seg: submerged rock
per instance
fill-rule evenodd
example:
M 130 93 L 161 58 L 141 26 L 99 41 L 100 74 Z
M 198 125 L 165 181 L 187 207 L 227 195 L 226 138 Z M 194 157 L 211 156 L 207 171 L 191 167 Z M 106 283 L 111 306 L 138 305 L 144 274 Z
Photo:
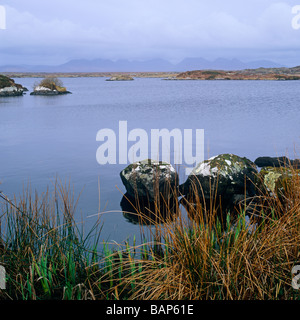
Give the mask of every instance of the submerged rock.
M 255 187 L 253 182 L 255 178 L 256 166 L 253 162 L 246 158 L 242 158 L 236 155 L 230 154 L 221 154 L 199 163 L 193 170 L 184 184 L 180 186 L 180 191 L 189 201 L 193 201 L 198 197 L 202 201 L 213 199 L 219 200 L 221 196 L 221 204 L 224 209 L 228 209 L 246 197 L 251 197 L 255 195 Z
M 21 85 L 20 84 L 16 84 L 14 80 L 10 78 L 3 75 L 0 75 L 0 97 L 20 96 L 22 96 L 27 89 Z
M 167 199 L 172 195 L 172 191 L 178 184 L 178 176 L 175 170 L 171 164 L 164 162 L 151 160 L 150 158 L 145 160 L 136 162 L 128 166 L 120 172 L 120 176 L 123 183 L 129 195 L 134 198 L 139 197 L 148 199 L 150 202 L 155 200 L 161 195 L 166 196 Z

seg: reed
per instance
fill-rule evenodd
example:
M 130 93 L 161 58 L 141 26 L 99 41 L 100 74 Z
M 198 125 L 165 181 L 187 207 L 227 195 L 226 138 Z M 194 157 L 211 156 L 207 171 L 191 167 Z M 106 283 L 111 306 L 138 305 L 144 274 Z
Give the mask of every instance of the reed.
M 226 299 L 238 300 L 255 299 L 300 299 L 299 291 L 292 289 L 292 268 L 300 263 L 300 179 L 299 170 L 290 166 L 281 168 L 282 172 L 289 172 L 288 177 L 276 192 L 270 193 L 257 178 L 255 182 L 257 189 L 257 196 L 252 199 L 246 199 L 233 212 L 223 212 L 221 206 L 217 205 L 216 197 L 212 194 L 210 203 L 205 202 L 195 189 L 194 203 L 182 199 L 181 204 L 172 202 L 172 207 L 157 205 L 149 215 L 149 209 L 135 204 L 137 220 L 149 223 L 141 225 L 141 238 L 145 240 L 138 246 L 134 238 L 132 244 L 127 242 L 113 246 L 106 242 L 101 245 L 99 241 L 102 227 L 101 221 L 97 221 L 89 233 L 85 236 L 81 223 L 75 221 L 74 216 L 77 202 L 69 185 L 58 184 L 53 194 L 48 191 L 40 196 L 27 190 L 20 199 L 9 200 L 5 195 L 1 194 L 4 205 L 1 212 L 1 228 L 0 263 L 7 269 L 7 289 L 0 291 L 0 299 L 66 299 L 70 300 L 95 299 L 173 300 Z M 176 199 L 181 196 L 175 187 L 172 199 Z M 159 210 L 167 210 L 167 215 Z M 169 203 L 160 198 L 160 202 Z
M 177 207 L 176 218 L 161 224 L 155 224 L 152 241 L 147 244 L 147 251 L 142 245 L 140 258 L 135 259 L 135 265 L 139 265 L 138 272 L 131 269 L 132 259 L 122 260 L 122 267 L 132 271 L 124 275 L 120 284 L 124 287 L 130 283 L 134 283 L 134 287 L 126 293 L 129 299 L 169 299 L 173 300 L 192 299 L 232 299 L 236 300 L 257 299 L 300 299 L 299 291 L 293 289 L 291 285 L 293 276 L 291 272 L 294 265 L 300 264 L 300 236 L 299 232 L 300 222 L 300 180 L 299 171 L 291 167 L 281 167 L 282 173 L 289 169 L 289 182 L 272 194 L 257 180 L 258 196 L 250 200 L 251 205 L 242 203 L 236 212 L 221 212 L 221 208 L 215 206 L 215 198 L 212 194 L 211 205 L 206 205 L 199 195 L 196 195 L 196 203 L 187 203 L 192 210 L 192 220 L 185 216 L 181 207 Z M 139 214 L 145 219 L 146 213 L 140 210 Z
M 56 184 L 53 195 L 48 190 L 40 196 L 35 192 L 34 196 L 28 188 L 19 200 L 15 198 L 11 200 L 1 193 L 1 197 L 4 202 L 1 218 L 1 236 L 2 242 L 0 262 L 6 269 L 7 279 L 6 290 L 0 291 L 1 298 L 10 299 L 34 300 L 45 299 L 81 299 L 90 297 L 92 293 L 89 289 L 90 275 L 87 271 L 87 267 L 94 261 L 100 259 L 98 253 L 89 247 L 96 248 L 98 239 L 92 236 L 93 232 L 98 234 L 102 227 L 98 222 L 85 238 L 79 224 L 75 222 L 74 215 L 76 204 L 70 185 Z

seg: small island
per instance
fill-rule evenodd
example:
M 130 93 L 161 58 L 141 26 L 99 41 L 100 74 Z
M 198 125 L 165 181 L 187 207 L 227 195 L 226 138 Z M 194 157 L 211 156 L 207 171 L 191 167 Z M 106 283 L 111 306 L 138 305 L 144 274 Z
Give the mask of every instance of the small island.
M 47 77 L 34 85 L 34 91 L 29 94 L 32 95 L 39 95 L 48 96 L 67 94 L 72 93 L 66 89 L 63 85 L 62 81 L 59 79 L 55 77 Z
M 26 90 L 28 89 L 19 84 L 16 84 L 14 80 L 6 76 L 2 75 L 0 75 L 0 97 L 20 96 L 22 96 Z
M 135 79 L 129 75 L 115 75 L 117 76 L 112 76 L 108 79 L 105 80 L 107 81 L 131 81 Z

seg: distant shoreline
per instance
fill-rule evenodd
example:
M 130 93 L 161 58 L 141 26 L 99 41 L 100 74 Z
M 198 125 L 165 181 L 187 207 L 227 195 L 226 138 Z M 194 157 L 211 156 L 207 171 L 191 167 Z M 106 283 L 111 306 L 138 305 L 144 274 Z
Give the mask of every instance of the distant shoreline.
M 69 72 L 71 73 L 65 72 L 60 73 L 54 72 L 55 73 L 47 72 L 4 72 L 0 73 L 12 78 L 43 78 L 49 75 L 62 78 L 68 78 L 91 77 L 108 77 L 120 75 L 129 75 L 133 77 L 142 78 L 165 78 L 170 76 L 175 77 L 181 73 L 179 72 Z
M 195 70 L 183 72 L 154 72 L 88 72 L 29 72 L 3 72 L 3 74 L 11 78 L 43 78 L 51 75 L 60 78 L 80 78 L 85 77 L 94 78 L 103 77 L 108 78 L 127 75 L 133 78 L 160 78 L 166 80 L 300 80 L 300 66 L 296 67 L 290 68 L 261 68 L 255 69 L 233 70 Z
M 11 78 L 43 78 L 50 75 L 60 78 L 98 77 L 104 77 L 109 78 L 115 76 L 127 75 L 134 78 L 161 78 L 165 80 L 300 80 L 300 66 L 290 68 L 262 68 L 238 70 L 194 70 L 183 72 L 108 72 L 32 72 L 3 72 L 3 74 Z

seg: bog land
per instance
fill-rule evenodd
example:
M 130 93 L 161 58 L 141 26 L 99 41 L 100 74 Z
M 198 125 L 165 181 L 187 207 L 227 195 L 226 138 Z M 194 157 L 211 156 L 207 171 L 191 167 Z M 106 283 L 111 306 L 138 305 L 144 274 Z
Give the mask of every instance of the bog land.
M 280 68 L 259 68 L 255 69 L 233 70 L 230 71 L 226 70 L 197 70 L 182 72 L 83 72 L 61 73 L 25 72 L 8 72 L 2 73 L 9 77 L 16 78 L 32 77 L 33 78 L 42 78 L 48 75 L 65 78 L 88 77 L 109 77 L 121 75 L 128 75 L 137 78 L 162 78 L 168 80 L 300 80 L 300 66 L 289 68 L 284 67 Z

